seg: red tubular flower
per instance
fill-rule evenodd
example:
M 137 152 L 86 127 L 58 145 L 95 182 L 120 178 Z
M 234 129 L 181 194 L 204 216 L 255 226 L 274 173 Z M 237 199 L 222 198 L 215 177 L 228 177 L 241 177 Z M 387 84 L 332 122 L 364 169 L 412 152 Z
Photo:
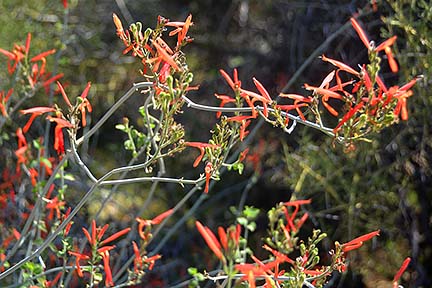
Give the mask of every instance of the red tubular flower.
M 242 89 L 240 89 L 241 93 L 240 95 L 244 98 L 245 98 L 251 108 L 255 108 L 253 104 L 257 101 L 261 102 L 263 106 L 263 113 L 265 117 L 268 117 L 268 103 L 269 105 L 272 101 L 270 98 L 270 101 L 267 97 L 248 90 Z M 249 104 L 249 97 L 253 99 L 251 101 Z
M 76 269 L 78 276 L 82 278 L 83 277 L 83 273 L 80 266 L 80 260 L 88 260 L 91 258 L 87 255 L 72 251 L 68 251 L 69 254 L 76 257 L 75 263 Z
M 239 158 L 239 162 L 242 162 L 246 157 L 249 151 L 249 148 L 246 148 L 246 149 L 241 152 L 240 151 Z
M 43 60 L 47 56 L 54 54 L 56 51 L 55 49 L 51 49 L 51 50 L 46 51 L 39 54 L 30 59 L 30 62 L 34 62 Z
M 100 254 L 102 254 L 108 251 L 113 250 L 116 246 L 114 245 L 110 245 L 112 246 L 105 246 L 97 249 L 97 252 Z
M 281 97 L 288 98 L 294 100 L 296 100 L 300 102 L 311 103 L 313 99 L 314 98 L 308 97 L 304 97 L 303 95 L 295 94 L 288 94 L 280 93 L 279 96 Z
M 122 230 L 115 233 L 107 238 L 103 240 L 102 239 L 103 236 L 109 227 L 108 223 L 101 228 L 97 228 L 95 220 L 92 220 L 91 225 L 91 235 L 89 232 L 86 228 L 83 227 L 82 229 L 91 246 L 93 247 L 100 246 L 98 245 L 103 246 L 117 239 L 128 233 L 132 229 L 130 228 L 126 228 Z M 105 246 L 108 247 L 113 247 L 109 249 L 110 250 L 115 246 Z M 100 250 L 100 252 L 102 252 L 106 250 L 105 248 L 104 250 Z M 105 247 L 103 247 L 102 248 L 98 248 L 101 249 Z
M 357 76 L 359 76 L 359 72 L 358 72 L 346 64 L 337 60 L 332 59 L 327 57 L 323 54 L 321 57 L 322 60 L 326 62 L 328 62 L 335 66 L 339 68 L 339 69 L 354 75 Z
M 218 233 L 221 245 L 227 252 L 228 248 L 228 240 L 226 232 L 223 228 L 224 227 L 218 227 Z
M 184 143 L 186 146 L 198 148 L 200 150 L 200 154 L 196 159 L 193 164 L 193 167 L 197 167 L 203 157 L 205 152 L 205 148 L 209 148 L 214 149 L 221 147 L 218 145 L 200 142 L 186 142 Z
M 0 91 L 0 110 L 3 116 L 6 117 L 7 117 L 8 114 L 6 109 L 7 105 L 7 103 L 9 99 L 13 92 L 13 88 L 10 88 L 5 96 L 3 91 Z
M 241 123 L 246 120 L 249 119 L 254 119 L 257 117 L 254 115 L 237 115 L 239 116 L 228 117 L 227 120 L 228 121 L 236 122 Z
M 132 241 L 135 258 L 134 261 L 134 270 L 137 274 L 142 267 L 143 263 L 142 258 L 140 254 L 140 250 L 139 250 L 138 246 L 135 241 Z
M 396 274 L 395 275 L 393 279 L 393 288 L 397 288 L 398 286 L 398 282 L 400 278 L 403 274 L 408 266 L 411 260 L 410 256 L 409 258 L 408 256 L 403 262 L 400 268 Z
M 291 259 L 283 253 L 269 247 L 268 245 L 264 244 L 262 247 L 266 250 L 270 252 L 275 256 L 278 261 L 282 262 L 286 262 L 292 264 L 296 263 L 295 262 L 295 261 Z
M 82 227 L 82 230 L 87 239 L 92 247 L 95 247 L 97 243 L 96 242 L 96 235 L 95 237 L 96 231 L 96 223 L 94 219 L 92 222 L 92 233 L 90 234 L 88 230 L 86 228 Z M 94 223 L 94 227 L 93 229 L 93 225 Z
M 62 0 L 62 2 L 65 10 L 66 9 L 68 8 L 68 1 L 66 0 Z
M 391 70 L 393 73 L 397 73 L 398 71 L 398 65 L 395 59 L 394 58 L 390 48 L 388 47 L 386 47 L 385 50 L 384 50 L 387 56 L 389 65 Z
M 52 281 L 49 281 L 45 280 L 45 286 L 43 287 L 52 288 L 50 287 L 55 287 L 55 286 L 60 279 L 63 272 L 59 272 L 56 276 Z
M 166 211 L 153 218 L 152 220 L 148 220 L 137 217 L 136 220 L 139 223 L 138 228 L 139 237 L 146 241 L 148 237 L 148 232 L 144 230 L 147 226 L 160 224 L 163 220 L 171 215 L 174 211 L 173 209 L 170 209 Z
M 27 36 L 25 44 L 25 54 L 28 55 L 29 53 L 30 47 L 31 37 L 31 33 L 28 33 Z
M 91 82 L 88 82 L 85 89 L 84 90 L 81 95 L 82 102 L 78 107 L 79 111 L 80 110 L 82 117 L 82 126 L 85 127 L 86 125 L 86 109 L 88 112 L 92 112 L 92 107 L 87 97 L 91 84 Z
M 239 135 L 240 141 L 244 141 L 242 140 L 247 136 L 245 135 L 249 134 L 249 131 L 246 131 L 247 128 L 251 122 L 250 120 L 243 120 L 241 126 L 240 125 Z
M 31 182 L 33 186 L 36 186 L 37 182 L 37 178 L 39 174 L 35 168 L 30 168 L 29 170 Z
M 155 41 L 154 40 L 153 45 L 156 49 L 158 53 L 158 58 L 166 62 L 171 65 L 174 69 L 178 71 L 181 70 L 180 68 L 172 57 L 170 56 L 166 50 L 166 48 L 163 48 Z
M 325 78 L 319 87 L 320 88 L 324 88 L 328 89 L 329 85 L 329 84 L 333 79 L 335 75 L 336 70 L 334 70 L 330 72 Z
M 364 102 L 360 102 L 360 103 L 356 105 L 356 106 L 352 108 L 346 113 L 342 119 L 338 124 L 333 130 L 334 133 L 338 133 L 336 132 L 339 131 L 343 124 L 347 122 L 351 117 L 353 117 L 356 112 L 364 106 Z
M 204 226 L 198 221 L 195 222 L 196 226 L 198 230 L 202 236 L 209 247 L 213 252 L 220 260 L 224 262 L 226 261 L 224 256 L 221 250 L 221 245 L 211 230 Z
M 226 72 L 222 69 L 219 70 L 219 71 L 222 76 L 226 81 L 228 84 L 232 89 L 234 92 L 236 89 L 235 82 L 233 81 L 227 72 Z M 234 69 L 235 71 L 237 70 L 235 69 Z
M 224 107 L 225 104 L 230 103 L 236 102 L 236 100 L 235 99 L 230 97 L 226 95 L 222 95 L 214 93 L 215 97 L 221 100 L 220 106 L 218 107 Z M 219 118 L 221 118 L 220 117 L 222 113 L 223 112 L 219 111 L 216 113 L 216 117 Z
M 393 45 L 397 39 L 397 36 L 392 36 L 392 37 L 388 39 L 375 48 L 376 53 L 377 52 L 382 51 L 389 47 Z
M 261 95 L 265 98 L 270 102 L 272 102 L 272 100 L 268 92 L 262 84 L 254 77 L 252 78 L 254 83 Z
M 155 255 L 144 259 L 145 264 L 146 263 L 150 263 L 149 267 L 147 268 L 150 270 L 152 270 L 155 264 L 156 260 L 160 259 L 161 258 L 163 257 L 159 254 L 157 254 Z
M 311 90 L 318 94 L 322 95 L 326 100 L 329 98 L 341 99 L 342 101 L 343 97 L 341 95 L 336 92 L 333 91 L 328 89 L 319 87 L 311 86 L 306 83 L 305 82 L 304 87 L 307 90 Z
M 32 107 L 32 108 L 21 110 L 20 109 L 20 113 L 25 115 L 27 114 L 31 114 L 31 116 L 26 124 L 23 128 L 23 132 L 26 133 L 29 129 L 32 123 L 36 117 L 42 115 L 42 114 L 56 111 L 56 109 L 51 107 Z
M 211 178 L 213 167 L 212 169 L 212 164 L 209 162 L 208 162 L 205 167 L 205 179 L 206 177 L 204 193 L 208 193 L 209 191 L 209 183 Z
M 101 245 L 106 245 L 106 244 L 115 240 L 130 232 L 131 228 L 126 228 L 122 230 L 115 233 L 104 240 L 99 244 Z M 101 235 L 99 239 L 103 237 Z
M 64 153 L 65 152 L 64 147 L 64 138 L 62 130 L 64 128 L 72 128 L 74 127 L 71 123 L 64 119 L 55 117 L 47 116 L 47 119 L 52 122 L 56 122 L 57 125 L 56 125 L 54 133 L 55 133 L 54 145 L 54 149 L 56 150 L 59 155 Z
M 155 225 L 160 224 L 163 220 L 171 215 L 174 211 L 173 209 L 170 209 L 166 211 L 153 218 L 149 223 L 153 225 Z
M 28 147 L 27 146 L 27 142 L 23 133 L 23 132 L 21 128 L 18 128 L 16 132 L 16 135 L 18 139 L 18 148 Z
M 105 274 L 105 286 L 109 287 L 114 286 L 113 277 L 112 279 L 112 274 L 110 266 L 109 251 L 105 251 L 102 253 L 100 253 L 102 257 L 103 261 L 104 268 Z
M 379 236 L 380 230 L 377 230 L 361 236 L 360 236 L 346 243 L 342 244 L 342 250 L 343 252 L 347 252 L 358 248 L 362 246 L 363 242 L 367 241 L 371 239 L 376 236 Z
M 0 53 L 4 55 L 10 60 L 16 60 L 16 58 L 17 58 L 15 54 L 11 52 L 4 49 L 0 48 Z
M 296 229 L 299 230 L 303 225 L 307 219 L 308 219 L 309 215 L 308 213 L 305 213 L 296 224 Z
M 58 74 L 44 81 L 42 84 L 44 87 L 47 87 L 52 83 L 62 78 L 64 75 L 65 74 L 62 73 Z
M 186 38 L 186 36 L 190 26 L 193 25 L 192 19 L 192 15 L 190 13 L 189 15 L 184 23 L 184 24 L 178 34 L 177 47 L 179 47 Z
M 72 224 L 73 226 L 73 221 L 70 221 L 66 226 L 64 229 L 64 236 L 67 236 L 69 234 Z M 63 217 L 63 221 L 68 217 L 71 211 L 71 207 L 69 207 Z
M 71 108 L 73 107 L 67 95 L 64 90 L 63 86 L 62 85 L 58 80 L 57 82 L 56 82 L 59 89 L 63 97 L 64 100 L 70 109 Z
M 59 201 L 58 197 L 57 196 L 52 199 L 46 204 L 46 209 L 50 210 L 50 212 L 48 216 L 48 219 L 52 221 L 54 212 L 56 212 L 56 215 L 57 219 L 60 219 L 61 214 L 60 209 L 63 208 L 66 203 L 65 201 Z
M 353 27 L 356 31 L 361 40 L 369 51 L 370 50 L 372 49 L 370 42 L 365 32 L 355 18 L 351 18 L 350 20 Z

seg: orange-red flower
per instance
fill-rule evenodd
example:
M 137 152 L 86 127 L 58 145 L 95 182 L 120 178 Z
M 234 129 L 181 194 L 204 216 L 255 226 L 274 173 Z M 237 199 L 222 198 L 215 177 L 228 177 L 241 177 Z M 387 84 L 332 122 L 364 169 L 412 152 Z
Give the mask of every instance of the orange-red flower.
M 69 254 L 76 257 L 75 262 L 76 269 L 78 276 L 82 278 L 83 276 L 83 272 L 80 265 L 80 260 L 89 260 L 90 258 L 89 256 L 81 253 L 72 251 L 68 251 Z
M 411 260 L 410 256 L 409 258 L 408 256 L 403 262 L 400 268 L 396 274 L 395 275 L 393 279 L 393 288 L 397 288 L 398 286 L 398 282 L 400 278 L 403 274 L 408 266 Z
M 375 48 L 375 52 L 384 51 L 387 57 L 390 68 L 393 73 L 399 72 L 398 71 L 398 65 L 396 61 L 393 56 L 390 46 L 392 46 L 395 42 L 397 38 L 397 36 L 393 36 L 385 41 Z
M 235 93 L 238 89 L 242 88 L 241 87 L 241 81 L 239 81 L 238 76 L 238 72 L 236 68 L 234 68 L 233 73 L 233 80 L 229 75 L 229 74 L 222 69 L 219 70 L 220 73 L 225 80 Z
M 198 230 L 204 239 L 208 246 L 212 251 L 221 261 L 225 262 L 226 260 L 223 254 L 221 249 L 221 245 L 214 234 L 208 227 L 204 226 L 198 221 L 195 222 L 195 223 Z
M 216 93 L 214 94 L 217 99 L 221 100 L 220 106 L 219 107 L 223 108 L 225 104 L 230 103 L 236 102 L 236 100 L 235 99 L 230 97 L 231 96 L 216 94 Z M 222 113 L 223 112 L 219 111 L 216 113 L 216 117 L 219 118 L 221 118 L 220 117 Z
M 13 92 L 13 88 L 11 89 L 9 89 L 5 96 L 4 93 L 4 91 L 0 91 L 0 110 L 2 114 L 2 116 L 7 117 L 8 113 L 7 112 L 7 103 L 9 99 Z
M 46 205 L 46 209 L 50 210 L 50 212 L 48 215 L 48 220 L 52 220 L 53 218 L 54 212 L 56 212 L 56 215 L 57 219 L 60 219 L 60 213 L 61 213 L 60 209 L 63 208 L 66 203 L 65 201 L 59 201 L 58 196 L 56 196 L 52 199 L 47 201 L 49 202 Z
M 284 98 L 288 98 L 294 100 L 294 106 L 282 105 L 277 105 L 278 108 L 282 110 L 288 111 L 289 110 L 296 109 L 297 112 L 300 118 L 304 121 L 306 121 L 306 119 L 303 113 L 300 109 L 300 107 L 308 106 L 312 101 L 314 99 L 311 97 L 305 97 L 301 95 L 295 94 L 290 94 L 280 93 L 279 96 Z M 286 122 L 288 121 L 287 119 Z
M 219 145 L 206 143 L 200 142 L 186 142 L 184 143 L 186 146 L 198 148 L 200 150 L 200 154 L 196 159 L 193 164 L 193 167 L 197 167 L 202 159 L 204 155 L 205 151 L 205 148 L 215 149 L 220 147 Z
M 150 264 L 148 268 L 150 270 L 152 270 L 155 264 L 156 260 L 160 259 L 161 258 L 163 257 L 159 254 L 155 254 L 157 255 L 154 255 L 150 257 L 145 257 L 143 261 L 143 262 L 147 263 L 151 263 Z
M 362 246 L 364 242 L 369 240 L 373 238 L 374 237 L 379 236 L 380 230 L 375 230 L 377 231 L 374 231 L 358 237 L 346 243 L 342 244 L 342 250 L 343 252 L 347 252 L 358 248 Z
M 156 48 L 158 55 L 155 59 L 160 63 L 160 61 L 164 61 L 167 63 L 176 70 L 178 71 L 181 70 L 177 63 L 175 62 L 174 57 L 169 55 L 167 51 L 167 47 L 169 46 L 162 47 L 156 42 L 158 41 L 153 41 L 153 46 Z
M 47 119 L 52 122 L 56 122 L 56 126 L 54 131 L 55 135 L 54 142 L 54 148 L 57 152 L 59 155 L 64 153 L 64 138 L 62 130 L 64 128 L 71 128 L 75 127 L 71 123 L 64 119 L 56 117 L 48 116 L 47 115 Z
M 185 39 L 187 40 L 186 36 L 189 29 L 193 24 L 192 20 L 192 16 L 190 13 L 185 21 L 186 22 L 169 22 L 165 23 L 165 27 L 166 26 L 176 27 L 176 29 L 170 32 L 168 36 L 173 36 L 177 34 L 177 48 L 179 48 L 182 44 Z
M 334 133 L 337 133 L 340 129 L 344 123 L 346 123 L 349 119 L 353 117 L 356 112 L 364 106 L 364 102 L 360 102 L 360 103 L 353 107 L 346 113 L 338 124 L 333 130 Z
M 90 233 L 87 229 L 83 227 L 82 229 L 91 246 L 94 247 L 101 245 L 103 246 L 119 238 L 128 233 L 132 229 L 130 228 L 126 228 L 113 234 L 113 235 L 103 240 L 102 239 L 103 236 L 107 229 L 108 229 L 109 225 L 107 224 L 100 228 L 97 228 L 95 220 L 92 220 L 91 225 L 91 235 Z
M 104 269 L 105 273 L 105 286 L 109 287 L 114 286 L 113 277 L 112 279 L 112 274 L 110 266 L 110 255 L 108 250 L 100 253 L 101 257 L 102 255 Z
M 332 59 L 327 57 L 323 54 L 321 57 L 321 58 L 323 61 L 328 62 L 335 66 L 339 68 L 339 69 L 354 75 L 357 76 L 359 76 L 359 72 L 352 68 L 348 65 L 340 61 Z
M 26 124 L 23 129 L 23 132 L 26 133 L 29 129 L 31 125 L 36 117 L 42 115 L 42 114 L 56 111 L 55 108 L 49 107 L 32 107 L 32 108 L 21 110 L 20 109 L 20 113 L 25 114 L 23 115 L 30 114 L 31 114 L 31 116 Z
M 139 250 L 138 246 L 135 241 L 132 241 L 134 254 L 135 255 L 134 264 L 134 272 L 137 273 L 142 269 L 142 267 L 143 263 L 142 258 L 140 254 L 140 250 Z
M 30 59 L 30 62 L 36 62 L 42 60 L 48 56 L 53 54 L 57 51 L 55 49 L 51 49 L 51 50 L 46 51 L 39 54 Z
M 171 215 L 174 211 L 173 209 L 170 209 L 166 211 L 153 218 L 152 220 L 143 219 L 139 217 L 135 218 L 138 223 L 138 231 L 140 238 L 141 238 L 146 241 L 147 240 L 150 233 L 150 231 L 145 228 L 152 226 L 150 225 L 155 225 L 160 224 L 163 220 Z
M 205 178 L 206 178 L 205 182 L 205 186 L 204 193 L 208 193 L 209 191 L 209 185 L 211 177 L 213 170 L 212 164 L 209 162 L 208 162 L 205 167 Z
M 369 51 L 370 50 L 372 49 L 372 45 L 371 47 L 370 42 L 365 32 L 355 18 L 351 18 L 350 20 L 353 27 L 356 31 L 361 40 Z

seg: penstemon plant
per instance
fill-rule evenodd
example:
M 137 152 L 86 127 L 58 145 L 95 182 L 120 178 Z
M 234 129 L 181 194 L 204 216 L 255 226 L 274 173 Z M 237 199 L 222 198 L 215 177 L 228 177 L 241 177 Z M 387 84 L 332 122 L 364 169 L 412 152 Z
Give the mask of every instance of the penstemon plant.
M 159 252 L 166 241 L 151 243 L 174 213 L 178 213 L 195 193 L 203 191 L 195 207 L 182 217 L 183 222 L 192 217 L 194 210 L 211 193 L 212 182 L 221 180 L 226 169 L 243 173 L 244 161 L 257 162 L 256 156 L 248 154 L 247 137 L 256 120 L 261 119 L 290 134 L 298 123 L 316 129 L 331 137 L 347 151 L 354 150 L 356 141 L 368 141 L 370 135 L 408 117 L 407 101 L 418 78 L 401 85 L 388 87 L 380 76 L 382 51 L 386 55 L 391 72 L 397 73 L 398 67 L 391 50 L 396 38 L 392 37 L 375 46 L 354 17 L 349 20 L 368 51 L 369 63 L 351 67 L 341 61 L 322 55 L 321 59 L 330 65 L 331 70 L 321 83 L 304 83 L 305 93 L 282 93 L 273 97 L 258 79 L 252 77 L 254 89 L 246 89 L 236 68 L 231 72 L 218 71 L 230 90 L 229 94 L 214 93 L 220 106 L 203 105 L 192 101 L 187 95 L 199 89 L 189 68 L 185 48 L 194 41 L 187 33 L 194 24 L 190 14 L 184 22 L 171 21 L 159 15 L 155 28 L 144 28 L 139 21 L 125 29 L 117 14 L 112 14 L 117 35 L 125 46 L 123 53 L 133 55 L 142 66 L 139 72 L 144 81 L 134 84 L 100 119 L 91 121 L 91 82 L 87 83 L 79 96 L 73 99 L 68 96 L 67 87 L 59 81 L 64 74 L 51 75 L 46 66 L 46 58 L 55 53 L 54 49 L 32 56 L 31 33 L 27 35 L 24 45 L 16 44 L 11 51 L 0 48 L 0 54 L 6 57 L 9 76 L 8 89 L 0 92 L 0 121 L 1 141 L 10 145 L 13 156 L 2 165 L 0 237 L 0 283 L 14 287 L 122 287 L 140 284 L 163 256 Z M 213 281 L 220 287 L 240 287 L 262 285 L 269 287 L 323 287 L 333 272 L 344 272 L 348 265 L 348 253 L 380 234 L 379 229 L 344 243 L 335 242 L 327 262 L 323 263 L 320 243 L 328 235 L 315 229 L 307 239 L 302 239 L 300 232 L 309 215 L 302 207 L 311 204 L 311 199 L 294 199 L 277 205 L 268 212 L 268 233 L 263 239 L 263 248 L 269 256 L 260 260 L 249 246 L 249 234 L 255 232 L 258 209 L 247 206 L 237 213 L 236 223 L 225 228 L 219 227 L 216 233 L 196 219 L 195 224 L 197 230 L 220 263 L 219 269 L 208 272 L 191 267 L 188 271 L 192 278 L 186 285 L 198 287 L 202 281 Z M 73 221 L 99 188 L 110 191 L 97 215 L 121 185 L 152 182 L 151 195 L 159 183 L 173 183 L 183 187 L 192 187 L 174 207 L 151 219 L 141 217 L 151 197 L 129 227 L 107 233 L 109 225 L 97 226 L 96 217 L 90 221 L 89 227 L 76 228 Z M 142 125 L 135 127 L 127 117 L 115 127 L 125 134 L 124 147 L 132 157 L 127 165 L 114 168 L 98 176 L 81 157 L 79 147 L 99 130 L 104 123 L 136 92 L 145 97 L 138 111 Z M 180 113 L 191 113 L 185 107 L 204 113 L 215 113 L 218 121 L 212 129 L 210 139 L 204 143 L 187 138 L 187 128 L 176 119 Z M 167 176 L 166 162 L 168 158 L 177 157 L 186 149 L 199 154 L 191 166 L 200 168 L 201 175 L 196 179 Z M 87 176 L 90 186 L 74 206 L 67 201 L 68 186 L 76 181 L 76 167 Z M 28 100 L 43 89 L 60 95 L 62 100 L 51 105 L 23 108 Z M 395 287 L 410 261 L 408 257 L 392 281 Z M 42 130 L 43 119 L 53 126 L 53 137 L 48 125 Z M 19 117 L 29 118 L 22 128 Z M 6 135 L 13 135 L 17 142 L 12 144 Z M 167 235 L 179 227 L 179 222 Z M 62 2 L 67 10 L 67 1 Z

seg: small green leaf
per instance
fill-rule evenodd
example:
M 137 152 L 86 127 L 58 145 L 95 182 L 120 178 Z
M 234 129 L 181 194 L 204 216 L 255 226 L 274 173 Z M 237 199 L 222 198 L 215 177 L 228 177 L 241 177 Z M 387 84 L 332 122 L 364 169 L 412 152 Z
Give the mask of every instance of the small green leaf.
M 253 232 L 256 230 L 256 223 L 254 222 L 252 222 L 250 223 L 245 227 L 250 231 Z
M 247 218 L 243 217 L 239 217 L 238 216 L 237 221 L 240 225 L 245 226 L 249 223 L 248 222 Z
M 134 150 L 134 146 L 132 140 L 128 139 L 129 140 L 124 141 L 124 146 L 126 150 Z
M 66 173 L 68 174 L 65 174 L 63 178 L 66 180 L 73 181 L 75 181 L 75 178 L 73 174 Z
M 249 219 L 252 220 L 256 219 L 256 218 L 259 214 L 260 210 L 257 208 L 250 206 L 246 206 L 243 212 L 243 215 Z
M 115 128 L 124 132 L 127 132 L 127 129 L 125 125 L 123 124 L 117 124 L 115 127 Z
M 195 267 L 189 267 L 187 270 L 188 274 L 192 276 L 193 276 L 198 273 L 198 269 Z

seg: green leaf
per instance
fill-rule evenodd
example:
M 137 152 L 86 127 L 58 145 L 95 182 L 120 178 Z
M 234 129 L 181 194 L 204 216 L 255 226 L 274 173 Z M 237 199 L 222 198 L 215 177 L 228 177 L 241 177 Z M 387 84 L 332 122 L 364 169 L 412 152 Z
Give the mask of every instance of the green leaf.
M 70 174 L 68 173 L 64 175 L 64 179 L 67 180 L 71 181 L 75 181 L 75 176 L 74 178 L 73 174 Z
M 245 227 L 250 231 L 253 232 L 256 230 L 256 223 L 254 222 L 252 222 L 250 223 Z
M 124 141 L 124 146 L 126 150 L 134 150 L 134 146 L 132 140 L 128 139 L 129 140 Z
M 192 276 L 193 276 L 198 273 L 198 269 L 195 267 L 189 267 L 187 270 L 188 274 Z
M 249 223 L 248 222 L 247 218 L 243 217 L 239 217 L 238 216 L 237 221 L 240 225 L 245 226 Z
M 47 159 L 43 157 L 40 158 L 41 162 L 43 162 L 47 167 L 52 168 L 52 166 L 51 162 Z
M 239 163 L 235 163 L 233 166 L 234 170 L 239 171 L 237 172 L 241 175 L 244 169 L 244 164 L 240 162 Z
M 250 206 L 246 206 L 242 214 L 250 220 L 252 220 L 256 219 L 259 214 L 260 210 L 257 208 Z
M 117 124 L 115 127 L 115 128 L 124 132 L 127 132 L 127 127 L 123 124 Z

